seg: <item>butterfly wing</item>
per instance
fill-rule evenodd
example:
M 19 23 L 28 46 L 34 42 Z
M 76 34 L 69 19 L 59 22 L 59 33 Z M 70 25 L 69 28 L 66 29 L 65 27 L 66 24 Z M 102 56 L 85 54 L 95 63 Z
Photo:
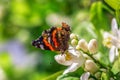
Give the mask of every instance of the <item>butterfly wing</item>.
M 47 30 L 43 31 L 42 35 L 36 40 L 35 39 L 32 43 L 32 45 L 43 50 L 59 51 L 62 53 L 64 53 L 68 48 L 69 44 L 68 44 L 70 32 L 70 25 L 69 27 L 66 23 L 62 23 L 62 27 L 53 27 Z

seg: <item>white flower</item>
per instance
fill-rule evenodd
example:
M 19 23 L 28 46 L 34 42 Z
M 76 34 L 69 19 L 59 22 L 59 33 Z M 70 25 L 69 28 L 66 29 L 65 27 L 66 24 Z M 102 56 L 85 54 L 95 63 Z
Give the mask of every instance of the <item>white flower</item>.
M 55 56 L 55 60 L 60 64 L 67 66 L 69 66 L 64 72 L 63 74 L 70 73 L 68 72 L 73 72 L 83 65 L 85 61 L 85 59 L 82 54 L 82 53 L 79 52 L 72 49 L 73 50 L 70 50 L 64 54 L 59 54 Z
M 80 80 L 88 80 L 90 75 L 90 72 L 86 72 L 82 74 L 80 78 Z
M 104 38 L 103 42 L 104 46 L 109 47 L 107 48 L 111 48 L 112 44 L 111 39 L 112 41 L 112 35 L 110 33 L 106 32 L 104 32 L 103 37 Z
M 118 29 L 118 26 L 115 18 L 113 18 L 112 21 L 111 27 L 112 33 L 105 32 L 104 35 L 104 39 L 103 44 L 109 48 L 110 48 L 110 51 L 109 56 L 110 62 L 114 62 L 114 61 L 116 57 L 116 56 L 120 55 L 118 53 L 118 49 L 120 49 L 120 29 Z

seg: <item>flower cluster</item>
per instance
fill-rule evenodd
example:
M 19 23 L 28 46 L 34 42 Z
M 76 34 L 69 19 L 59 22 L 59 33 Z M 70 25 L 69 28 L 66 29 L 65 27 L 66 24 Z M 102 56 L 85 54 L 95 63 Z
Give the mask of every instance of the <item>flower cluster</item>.
M 96 53 L 97 53 L 98 47 L 97 40 L 95 39 L 91 39 L 88 44 L 87 41 L 85 39 L 81 39 L 78 37 L 79 36 L 72 33 L 70 36 L 70 43 L 68 51 L 65 52 L 65 54 L 59 54 L 55 56 L 55 60 L 60 64 L 67 66 L 70 66 L 62 73 L 65 74 L 71 72 L 73 72 L 78 69 L 78 68 L 83 67 L 86 73 L 83 74 L 80 78 L 83 78 L 80 80 L 84 80 L 83 77 L 84 79 L 84 75 L 86 80 L 87 80 L 87 77 L 85 76 L 87 73 L 88 79 L 90 75 L 90 74 L 94 74 L 97 70 L 98 72 L 99 67 L 98 66 L 91 57 L 92 56 Z
M 109 66 L 105 65 L 98 61 L 96 57 L 94 56 L 97 54 L 98 50 L 98 44 L 96 39 L 91 39 L 88 43 L 85 39 L 79 38 L 79 36 L 73 33 L 70 34 L 70 38 L 69 49 L 63 54 L 59 54 L 55 56 L 55 59 L 59 64 L 64 65 L 69 67 L 63 72 L 63 74 L 67 74 L 67 73 L 76 71 L 77 69 L 81 67 L 84 71 L 84 74 L 83 72 L 81 76 L 80 74 L 80 80 L 88 80 L 88 79 L 90 80 L 94 78 L 96 80 L 96 79 L 111 80 L 115 80 L 120 78 L 115 76 L 119 76 L 119 71 L 117 74 L 112 71 L 112 69 L 114 69 L 113 65 L 115 64 Z M 109 59 L 111 63 L 115 62 L 115 60 L 117 61 L 119 59 L 120 55 L 119 56 L 120 44 L 120 29 L 118 29 L 118 26 L 115 18 L 112 19 L 112 23 L 111 27 L 112 29 L 111 33 L 109 32 L 104 32 L 103 37 L 104 38 L 103 42 L 104 46 L 108 46 L 106 47 L 110 48 L 109 55 Z M 107 78 L 104 76 L 109 76 L 109 78 L 105 79 L 103 78 Z M 119 67 L 118 68 L 119 70 Z
M 78 39 L 78 37 L 74 34 L 72 33 L 70 36 L 70 37 L 72 40 L 71 39 L 71 44 L 74 48 L 75 47 L 76 50 L 81 50 L 85 52 L 86 52 L 90 51 L 88 52 L 92 54 L 96 53 L 98 48 L 96 39 L 91 39 L 88 44 L 87 41 L 84 39 Z
M 112 19 L 111 28 L 111 33 L 109 32 L 104 32 L 103 36 L 104 34 L 103 38 L 104 38 L 103 44 L 109 48 L 110 48 L 109 55 L 109 59 L 112 64 L 118 56 L 119 55 L 119 51 L 118 51 L 120 48 L 120 29 L 118 29 L 118 26 L 115 18 Z

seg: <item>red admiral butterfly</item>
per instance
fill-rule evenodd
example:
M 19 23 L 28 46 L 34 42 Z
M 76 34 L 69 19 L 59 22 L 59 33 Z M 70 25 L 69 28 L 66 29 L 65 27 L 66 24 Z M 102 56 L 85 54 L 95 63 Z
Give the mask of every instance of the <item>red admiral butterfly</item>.
M 60 51 L 62 54 L 68 49 L 69 45 L 68 42 L 70 38 L 69 39 L 70 33 L 71 29 L 70 31 L 70 26 L 65 23 L 62 23 L 62 27 L 53 27 L 47 30 L 43 31 L 41 36 L 36 40 L 35 39 L 32 43 L 32 45 L 43 50 Z

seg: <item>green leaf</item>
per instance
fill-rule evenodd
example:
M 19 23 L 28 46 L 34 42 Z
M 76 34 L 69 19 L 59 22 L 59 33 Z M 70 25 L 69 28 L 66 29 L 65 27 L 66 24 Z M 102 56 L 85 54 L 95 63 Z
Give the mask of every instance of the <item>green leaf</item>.
M 4 28 L 2 24 L 0 24 L 0 43 L 3 39 L 3 28 Z
M 91 7 L 91 8 L 90 12 L 91 10 L 90 19 L 93 19 L 95 15 L 96 16 L 98 17 L 98 19 L 102 19 L 102 3 L 100 2 L 94 2 Z
M 116 60 L 113 65 L 112 70 L 115 75 L 117 73 L 120 72 L 120 61 L 118 60 Z
M 109 23 L 108 25 L 109 21 L 108 23 L 108 18 L 106 14 L 105 16 L 105 12 L 103 10 L 104 4 L 103 6 L 102 2 L 98 1 L 99 2 L 94 2 L 91 7 L 90 10 L 90 19 L 91 21 L 94 25 L 97 30 L 103 29 L 108 30 L 110 25 Z
M 116 9 L 120 8 L 120 0 L 104 0 L 105 2 L 115 10 L 118 10 Z
M 57 80 L 79 80 L 79 78 L 78 78 L 79 76 L 77 77 L 77 76 L 75 76 L 75 73 L 73 72 L 73 73 L 64 74 L 64 75 L 62 75 L 57 78 Z M 74 73 L 74 74 L 73 73 Z
M 120 73 L 119 71 L 116 75 L 116 80 L 119 80 L 120 78 Z
M 4 52 L 0 54 L 0 66 L 4 68 L 5 69 L 6 69 L 10 68 L 12 64 L 11 63 L 10 57 L 8 53 L 6 52 Z
M 56 80 L 81 80 L 79 78 L 75 77 L 68 77 L 62 78 L 62 76 L 61 76 Z
M 95 32 L 95 29 L 92 23 L 87 21 L 86 22 L 82 22 L 77 25 L 77 27 L 72 31 L 77 34 L 82 38 L 86 38 L 84 39 L 89 40 L 92 38 L 97 38 L 97 36 Z M 86 35 L 87 35 L 87 36 L 86 37 Z
M 83 68 L 79 68 L 79 69 L 74 72 L 73 72 L 59 76 L 57 79 L 58 80 L 80 80 L 80 77 L 84 71 Z
M 101 79 L 102 80 L 110 80 L 109 77 L 108 73 L 102 72 Z
M 120 26 L 120 7 L 116 10 L 115 14 L 116 12 L 116 19 L 119 26 Z

